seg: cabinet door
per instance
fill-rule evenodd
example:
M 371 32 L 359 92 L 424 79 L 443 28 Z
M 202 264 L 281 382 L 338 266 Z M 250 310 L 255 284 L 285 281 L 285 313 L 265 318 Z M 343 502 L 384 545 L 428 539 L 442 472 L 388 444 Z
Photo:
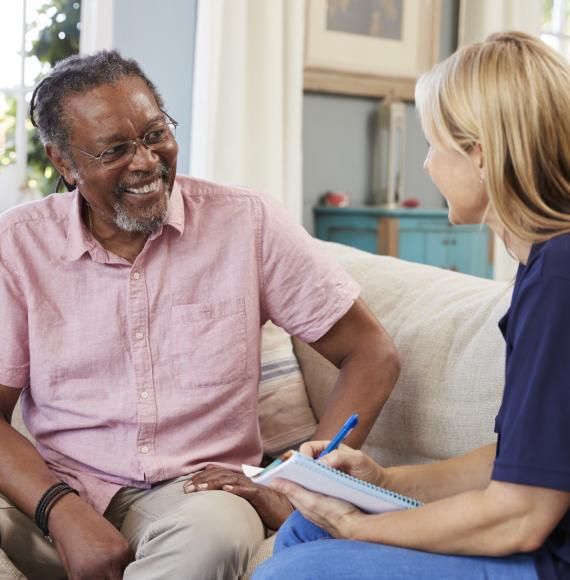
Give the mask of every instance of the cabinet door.
M 439 267 L 456 271 L 465 271 L 460 265 L 459 260 L 461 253 L 462 244 L 458 247 L 460 235 L 454 235 L 449 232 L 426 232 L 426 242 L 427 263 Z
M 357 248 L 372 253 L 377 253 L 378 239 L 378 218 L 354 216 L 341 216 L 319 216 L 316 222 L 316 237 L 328 241 L 336 242 Z
M 460 271 L 476 276 L 493 278 L 493 269 L 492 262 L 493 258 L 492 233 L 486 228 L 481 231 L 478 227 L 473 229 L 470 233 L 461 233 L 457 237 L 461 236 L 461 243 L 451 247 L 451 252 L 452 260 L 456 261 L 460 266 Z
M 398 251 L 397 256 L 405 260 L 421 263 L 429 263 L 427 260 L 427 250 L 426 246 L 427 242 L 427 234 L 421 231 L 407 230 L 403 229 L 400 231 L 399 238 Z
M 482 231 L 462 232 L 454 227 L 449 233 L 431 232 L 427 234 L 427 263 L 451 270 L 482 277 L 492 277 L 487 257 L 488 237 L 488 231 Z

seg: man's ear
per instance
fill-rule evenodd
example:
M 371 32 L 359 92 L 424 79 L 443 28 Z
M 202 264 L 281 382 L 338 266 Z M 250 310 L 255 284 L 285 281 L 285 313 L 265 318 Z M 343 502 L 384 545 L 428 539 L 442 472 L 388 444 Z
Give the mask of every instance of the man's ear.
M 72 169 L 71 161 L 67 157 L 63 156 L 57 148 L 49 144 L 44 148 L 48 157 L 62 177 L 66 185 L 72 186 L 76 185 L 76 180 L 75 173 Z

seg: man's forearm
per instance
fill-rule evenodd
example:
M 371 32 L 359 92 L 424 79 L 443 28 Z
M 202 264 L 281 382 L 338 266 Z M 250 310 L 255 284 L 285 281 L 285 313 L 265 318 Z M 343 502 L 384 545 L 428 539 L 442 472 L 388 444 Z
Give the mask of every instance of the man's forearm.
M 23 436 L 14 429 L 4 418 L 0 418 L 0 464 L 2 468 L 0 472 L 0 492 L 4 495 L 17 507 L 33 519 L 36 506 L 43 493 L 52 485 L 58 482 L 58 478 L 47 466 L 33 445 Z
M 375 349 L 370 347 L 357 355 L 352 355 L 343 361 L 336 384 L 327 402 L 326 408 L 313 438 L 318 440 L 332 438 L 349 416 L 353 413 L 359 413 L 359 426 L 351 432 L 344 443 L 354 448 L 360 448 L 366 438 L 386 401 L 390 395 L 399 375 L 399 360 L 390 340 L 385 344 Z

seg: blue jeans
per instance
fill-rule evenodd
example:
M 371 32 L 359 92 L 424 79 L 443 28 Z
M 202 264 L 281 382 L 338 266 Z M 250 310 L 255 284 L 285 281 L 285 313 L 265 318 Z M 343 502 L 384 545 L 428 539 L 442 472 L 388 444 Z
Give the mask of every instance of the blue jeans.
M 253 580 L 344 580 L 348 579 L 369 580 L 538 580 L 531 554 L 519 554 L 507 557 L 474 557 L 441 555 L 365 542 L 332 539 L 330 535 L 304 518 L 299 512 L 295 512 L 285 523 L 278 534 L 273 557 L 261 565 L 253 575 Z

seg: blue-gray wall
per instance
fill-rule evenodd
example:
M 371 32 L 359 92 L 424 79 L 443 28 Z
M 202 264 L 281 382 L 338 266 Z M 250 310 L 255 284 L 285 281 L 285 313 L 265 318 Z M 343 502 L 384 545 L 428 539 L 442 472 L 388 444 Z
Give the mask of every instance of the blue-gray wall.
M 178 164 L 178 172 L 189 173 L 191 112 L 192 106 L 192 86 L 194 59 L 197 0 L 114 0 L 113 45 L 125 56 L 135 58 L 148 76 L 156 85 L 165 100 L 167 111 L 180 123 L 176 133 L 180 149 Z
M 314 229 L 313 209 L 324 192 L 331 190 L 341 190 L 349 193 L 352 205 L 356 206 L 371 203 L 373 160 L 373 138 L 375 131 L 375 117 L 380 99 L 352 97 L 319 93 L 305 93 L 303 109 L 303 224 L 312 233 Z M 443 202 L 440 194 L 422 168 L 427 149 L 427 145 L 417 118 L 413 104 L 407 104 L 405 179 L 405 196 L 420 198 L 423 207 L 443 207 Z M 460 0 L 443 0 L 440 42 L 440 58 L 444 58 L 453 52 L 457 45 L 457 25 Z

